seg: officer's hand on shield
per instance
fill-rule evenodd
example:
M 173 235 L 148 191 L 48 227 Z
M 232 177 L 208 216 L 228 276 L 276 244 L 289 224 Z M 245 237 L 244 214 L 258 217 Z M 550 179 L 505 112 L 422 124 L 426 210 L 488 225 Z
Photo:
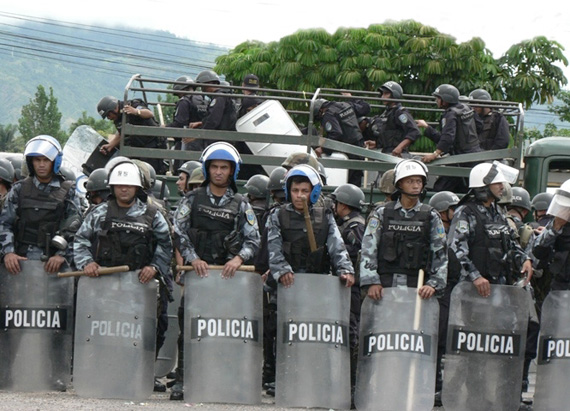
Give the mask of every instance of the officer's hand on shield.
M 158 272 L 158 270 L 153 266 L 146 266 L 141 269 L 141 270 L 139 274 L 139 280 L 142 284 L 146 284 L 154 278 Z
M 91 262 L 85 266 L 83 270 L 86 276 L 95 277 L 99 276 L 99 271 L 100 266 L 99 264 L 95 262 Z
M 530 281 L 533 275 L 534 270 L 532 264 L 532 260 L 529 259 L 524 262 L 522 267 L 521 272 L 525 278 L 524 286 L 525 285 L 526 286 Z
M 489 281 L 482 277 L 480 277 L 473 281 L 473 284 L 476 288 L 479 294 L 483 297 L 489 297 L 491 292 L 490 285 Z
M 44 269 L 49 273 L 57 273 L 60 269 L 60 268 L 65 261 L 65 258 L 61 256 L 57 255 L 50 257 L 46 263 L 45 262 Z
M 19 261 L 22 260 L 27 260 L 27 258 L 25 257 L 20 256 L 14 253 L 9 253 L 5 255 L 4 259 L 4 263 L 7 270 L 12 274 L 16 274 L 20 273 L 21 269 Z
M 235 274 L 235 273 L 243 263 L 243 261 L 241 257 L 237 256 L 235 256 L 225 264 L 221 274 L 223 278 L 232 278 Z
M 423 299 L 428 299 L 432 297 L 435 293 L 435 288 L 432 288 L 434 287 L 427 285 L 423 285 L 418 291 L 418 295 Z
M 286 288 L 288 288 L 292 286 L 294 282 L 294 274 L 290 272 L 289 273 L 283 274 L 283 275 L 279 277 L 279 282 Z
M 197 275 L 201 277 L 207 277 L 209 273 L 208 268 L 208 263 L 203 260 L 199 258 L 196 259 L 192 261 L 192 266 L 193 266 L 195 270 Z
M 350 273 L 344 273 L 339 276 L 340 281 L 344 283 L 345 285 L 345 287 L 350 287 L 354 284 L 355 280 L 354 279 L 354 275 Z
M 367 296 L 368 294 L 368 297 L 374 300 L 378 300 L 382 298 L 383 291 L 383 287 L 378 284 L 374 284 L 369 286 Z

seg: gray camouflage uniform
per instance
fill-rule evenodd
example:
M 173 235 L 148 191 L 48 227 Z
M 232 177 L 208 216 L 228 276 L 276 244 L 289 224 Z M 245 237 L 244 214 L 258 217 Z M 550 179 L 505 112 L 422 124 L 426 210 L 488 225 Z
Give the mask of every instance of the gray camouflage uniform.
M 426 279 L 425 284 L 433 287 L 436 291 L 437 295 L 441 295 L 446 287 L 448 261 L 445 230 L 439 214 L 435 209 L 432 209 L 430 223 L 430 249 L 431 255 L 428 259 L 428 266 L 426 272 Z M 360 267 L 360 281 L 361 287 L 365 287 L 376 284 L 381 285 L 380 277 L 377 271 L 378 267 L 378 246 L 382 230 L 384 210 L 385 206 L 381 205 L 370 214 L 362 242 L 361 260 Z M 422 204 L 419 200 L 415 206 L 408 210 L 404 209 L 398 199 L 394 208 L 399 211 L 401 217 L 411 217 L 420 210 Z

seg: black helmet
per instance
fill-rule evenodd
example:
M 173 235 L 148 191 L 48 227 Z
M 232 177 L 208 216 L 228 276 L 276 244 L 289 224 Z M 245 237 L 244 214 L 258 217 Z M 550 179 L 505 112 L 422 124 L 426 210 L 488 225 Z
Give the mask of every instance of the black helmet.
M 513 207 L 519 207 L 524 209 L 530 212 L 532 207 L 531 205 L 530 196 L 527 190 L 521 187 L 512 187 L 512 200 L 510 206 Z
M 85 185 L 86 191 L 91 192 L 96 192 L 105 190 L 109 190 L 108 181 L 108 177 L 109 173 L 103 168 L 98 168 L 91 172 Z
M 321 98 L 318 99 L 316 99 L 313 106 L 313 117 L 316 118 L 319 116 L 319 113 L 324 103 L 329 102 L 325 99 Z
M 220 79 L 218 75 L 218 74 L 211 70 L 205 70 L 201 72 L 200 72 L 196 78 L 196 83 L 211 83 L 220 84 Z
M 360 188 L 355 185 L 351 184 L 344 184 L 337 187 L 331 195 L 334 201 L 345 204 L 352 208 L 360 210 L 364 204 L 365 196 L 363 192 Z
M 181 91 L 190 89 L 194 83 L 193 79 L 189 76 L 182 76 L 178 78 L 177 77 L 176 82 L 182 82 L 187 84 L 174 84 L 173 86 L 173 90 Z
M 283 191 L 283 182 L 286 172 L 287 174 L 287 169 L 283 167 L 276 167 L 270 174 L 269 182 L 267 188 L 270 191 Z
M 11 184 L 14 182 L 15 175 L 15 171 L 13 166 L 11 162 L 9 160 L 4 158 L 0 158 L 0 180 L 4 180 L 4 183 Z
M 430 198 L 429 205 L 436 209 L 439 213 L 447 210 L 452 207 L 457 206 L 460 200 L 458 196 L 454 193 L 450 191 L 442 191 L 435 194 Z
M 469 99 L 474 100 L 492 100 L 491 96 L 486 90 L 482 89 L 474 89 L 469 95 Z
M 163 186 L 164 182 L 159 180 L 158 179 L 152 188 L 152 194 L 153 194 L 155 198 L 162 200 L 166 199 L 167 200 L 170 196 L 170 192 L 168 186 L 169 185 L 164 185 L 164 192 L 163 190 Z
M 542 192 L 544 193 L 539 193 L 534 196 L 531 204 L 533 209 L 539 211 L 544 211 L 548 210 L 549 207 L 552 200 L 554 196 L 554 194 L 546 192 Z
M 448 84 L 442 84 L 436 88 L 436 90 L 431 94 L 434 96 L 439 97 L 445 102 L 452 104 L 456 104 L 459 102 L 459 98 L 460 94 L 458 90 L 455 86 Z
M 378 88 L 378 91 L 382 91 L 386 90 L 392 94 L 392 98 L 397 99 L 401 99 L 403 96 L 403 90 L 401 86 L 397 83 L 393 81 L 388 81 Z
M 25 164 L 23 155 L 21 154 L 16 154 L 5 157 L 11 162 L 11 163 L 14 169 L 16 181 L 21 179 L 26 176 L 22 176 L 22 168 Z
M 64 177 L 65 180 L 74 181 L 76 180 L 76 176 L 74 171 L 67 167 L 63 166 L 61 166 L 59 170 L 59 174 Z
M 296 152 L 289 155 L 283 162 L 281 166 L 287 169 L 290 169 L 295 166 L 301 164 L 307 164 L 314 168 L 318 170 L 318 160 L 313 156 L 305 152 Z
M 394 193 L 395 189 L 394 180 L 394 176 L 395 174 L 394 169 L 392 169 L 385 171 L 382 175 L 379 184 L 379 190 L 384 194 L 391 195 Z
M 179 167 L 177 171 L 186 173 L 189 178 L 192 173 L 193 170 L 197 168 L 201 168 L 201 164 L 199 161 L 191 160 L 184 163 Z
M 268 188 L 267 188 L 270 180 L 267 176 L 260 174 L 256 174 L 249 179 L 243 187 L 247 190 L 247 194 L 252 198 L 266 198 L 269 192 Z
M 97 106 L 97 110 L 99 114 L 103 118 L 105 119 L 110 111 L 113 111 L 118 105 L 118 99 L 112 96 L 104 96 L 99 102 Z

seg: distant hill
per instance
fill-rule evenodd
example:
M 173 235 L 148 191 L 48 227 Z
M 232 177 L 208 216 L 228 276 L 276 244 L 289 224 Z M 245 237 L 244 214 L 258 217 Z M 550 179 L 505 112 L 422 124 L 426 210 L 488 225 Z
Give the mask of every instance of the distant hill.
M 0 115 L 0 125 L 16 124 L 23 106 L 33 99 L 38 85 L 43 85 L 48 93 L 51 86 L 62 114 L 62 125 L 65 131 L 85 110 L 89 116 L 97 117 L 96 104 L 102 96 L 111 95 L 122 97 L 125 86 L 132 75 L 138 73 L 146 77 L 174 80 L 182 75 L 194 76 L 202 70 L 213 67 L 215 58 L 228 50 L 216 45 L 199 43 L 179 38 L 169 32 L 131 29 L 116 27 L 101 27 L 52 23 L 27 22 L 21 25 L 2 25 L 0 29 L 0 100 L 4 103 Z

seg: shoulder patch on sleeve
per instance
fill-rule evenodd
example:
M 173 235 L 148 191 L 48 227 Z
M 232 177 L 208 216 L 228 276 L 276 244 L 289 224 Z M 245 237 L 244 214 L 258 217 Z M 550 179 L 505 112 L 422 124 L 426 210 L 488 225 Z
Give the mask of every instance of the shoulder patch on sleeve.
M 404 124 L 407 123 L 408 119 L 408 117 L 403 113 L 397 118 L 401 121 L 400 122 Z
M 442 238 L 445 236 L 445 230 L 443 226 L 441 225 L 436 228 L 437 235 Z
M 245 212 L 246 219 L 249 224 L 253 226 L 255 224 L 256 220 L 256 218 L 255 214 L 252 209 L 247 209 Z
M 379 219 L 375 217 L 371 217 L 373 218 L 370 218 L 368 225 L 369 230 L 375 230 L 378 228 L 379 224 Z
M 332 124 L 330 122 L 326 122 L 325 125 L 325 129 L 328 133 L 329 132 L 332 130 Z
M 469 231 L 469 227 L 467 221 L 461 220 L 459 220 L 457 226 L 457 231 L 461 233 L 466 233 Z
M 212 99 L 209 105 L 211 106 L 209 107 L 213 107 L 216 103 L 216 99 L 214 97 L 213 101 Z
M 189 214 L 190 210 L 190 209 L 187 204 L 183 204 L 185 205 L 182 205 L 178 212 L 178 216 L 179 218 L 183 218 L 187 216 Z
M 441 122 L 442 128 L 442 130 L 445 126 L 446 124 L 446 120 L 444 117 Z

